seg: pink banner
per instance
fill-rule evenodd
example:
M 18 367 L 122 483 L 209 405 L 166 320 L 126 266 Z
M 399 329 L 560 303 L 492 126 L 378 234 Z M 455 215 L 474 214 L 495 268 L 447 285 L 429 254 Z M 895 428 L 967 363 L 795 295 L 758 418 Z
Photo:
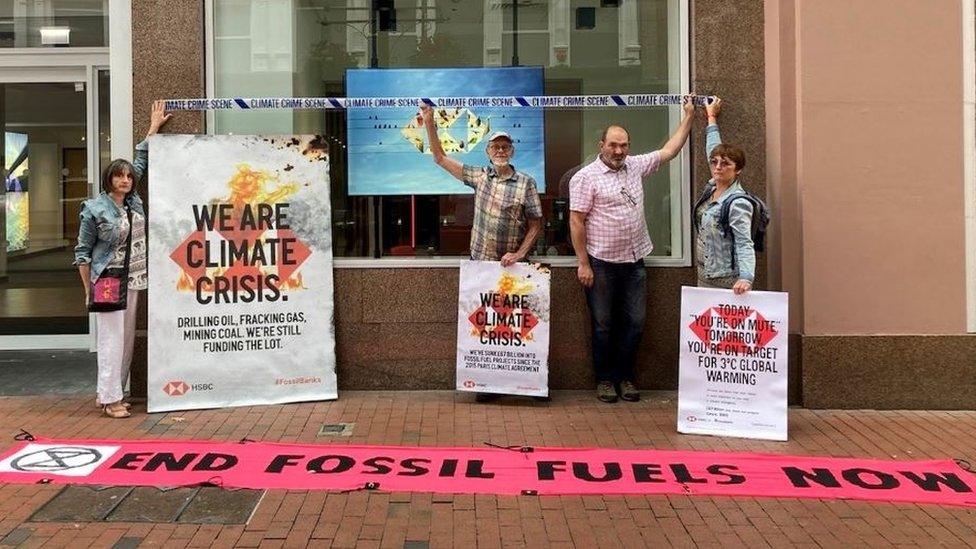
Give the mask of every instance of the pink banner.
M 157 486 L 215 484 L 230 488 L 328 490 L 376 489 L 382 491 L 558 495 L 563 494 L 661 494 L 833 498 L 976 506 L 976 477 L 950 460 L 900 461 L 759 454 L 647 450 L 544 448 L 464 448 L 322 445 L 140 440 L 36 440 L 18 443 L 0 458 L 0 482 Z

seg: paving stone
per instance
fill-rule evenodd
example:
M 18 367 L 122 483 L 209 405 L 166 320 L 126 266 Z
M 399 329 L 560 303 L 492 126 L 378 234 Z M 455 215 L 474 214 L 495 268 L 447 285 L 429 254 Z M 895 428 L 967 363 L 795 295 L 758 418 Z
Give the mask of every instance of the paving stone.
M 123 537 L 112 546 L 112 549 L 135 549 L 139 547 L 141 543 L 143 538 L 129 537 Z
M 174 522 L 184 508 L 197 493 L 197 488 L 181 488 L 169 490 L 163 490 L 153 487 L 137 487 L 106 518 L 106 521 L 117 522 Z
M 178 522 L 200 524 L 243 524 L 247 522 L 263 495 L 263 491 L 243 489 L 231 490 L 209 487 L 202 487 L 179 517 Z
M 94 399 L 97 374 L 97 354 L 82 350 L 34 351 L 13 351 L 5 350 L 0 358 L 0 396 L 60 394 L 88 394 Z M 91 406 L 94 410 L 94 400 Z
M 74 485 L 67 486 L 31 517 L 31 521 L 38 522 L 99 522 L 121 503 L 125 496 L 134 489 L 130 487 L 112 487 L 104 488 Z
M 28 539 L 33 533 L 30 529 L 24 528 L 18 528 L 13 530 L 0 540 L 0 546 L 15 546 L 19 545 Z

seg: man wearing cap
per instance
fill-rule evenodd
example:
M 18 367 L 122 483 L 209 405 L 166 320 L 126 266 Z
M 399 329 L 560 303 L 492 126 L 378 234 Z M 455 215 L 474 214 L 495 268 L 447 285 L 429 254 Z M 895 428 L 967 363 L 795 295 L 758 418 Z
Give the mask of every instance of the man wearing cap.
M 542 211 L 535 180 L 530 176 L 517 170 L 509 163 L 515 152 L 511 136 L 505 132 L 495 132 L 490 135 L 486 149 L 491 164 L 485 167 L 463 164 L 445 154 L 434 123 L 432 109 L 424 104 L 421 111 L 434 161 L 453 176 L 475 190 L 474 218 L 470 243 L 470 255 L 473 260 L 500 261 L 505 267 L 524 259 L 540 234 L 542 227 Z
M 491 261 L 500 261 L 503 266 L 509 266 L 524 259 L 535 243 L 542 229 L 542 210 L 535 180 L 530 176 L 515 169 L 510 162 L 516 151 L 511 137 L 507 132 L 496 131 L 490 135 L 486 149 L 490 164 L 484 167 L 459 163 L 445 154 L 434 122 L 432 109 L 427 104 L 421 104 L 421 113 L 434 161 L 453 176 L 475 190 L 474 215 L 470 243 L 470 255 L 472 260 Z M 478 392 L 477 401 L 483 402 L 491 399 L 493 395 Z
M 687 96 L 683 106 L 684 116 L 677 129 L 660 150 L 633 156 L 629 154 L 629 134 L 622 126 L 612 125 L 606 128 L 599 143 L 600 153 L 596 160 L 580 169 L 570 180 L 570 232 L 578 263 L 578 278 L 584 288 L 591 318 L 592 334 L 592 356 L 599 400 L 609 403 L 617 402 L 618 397 L 626 401 L 638 401 L 640 394 L 634 382 L 634 369 L 637 349 L 642 337 L 646 313 L 646 271 L 643 259 L 653 250 L 644 215 L 643 179 L 679 153 L 690 133 L 694 107 Z

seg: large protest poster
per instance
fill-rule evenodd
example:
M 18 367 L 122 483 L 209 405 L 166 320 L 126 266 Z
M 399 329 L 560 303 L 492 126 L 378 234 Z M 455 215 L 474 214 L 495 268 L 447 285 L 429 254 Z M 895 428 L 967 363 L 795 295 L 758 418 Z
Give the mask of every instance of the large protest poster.
M 678 431 L 682 433 L 717 435 L 785 441 L 787 437 L 787 419 L 788 293 L 751 291 L 738 296 L 729 290 L 683 287 L 680 324 Z
M 333 285 L 328 153 L 323 139 L 315 136 L 229 136 L 159 135 L 150 140 L 149 295 L 148 404 L 149 412 L 330 399 L 337 398 L 333 317 Z
M 548 267 L 536 264 L 518 263 L 506 268 L 498 262 L 478 261 L 462 261 L 460 266 L 456 390 L 531 396 L 548 396 L 548 357 L 550 314 L 550 272 Z
M 416 106 L 387 106 L 378 109 L 356 108 L 347 110 L 349 195 L 417 195 L 472 194 L 473 190 L 456 180 L 433 161 L 427 135 Z M 534 177 L 540 194 L 545 192 L 544 113 L 542 108 L 520 108 L 500 99 L 476 105 L 444 105 L 434 109 L 433 114 L 438 136 L 445 152 L 461 163 L 482 166 L 490 163 L 486 152 L 487 140 L 493 132 L 504 131 L 510 135 L 515 148 L 513 163 L 522 172 Z M 347 95 L 352 98 L 403 97 L 536 96 L 544 94 L 543 67 L 467 67 L 463 68 L 368 69 L 349 69 L 346 74 Z

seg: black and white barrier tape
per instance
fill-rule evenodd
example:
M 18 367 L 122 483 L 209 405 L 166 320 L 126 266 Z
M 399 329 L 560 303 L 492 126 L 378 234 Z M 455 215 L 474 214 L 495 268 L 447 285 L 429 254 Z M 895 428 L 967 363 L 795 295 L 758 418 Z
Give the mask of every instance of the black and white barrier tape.
M 220 98 L 173 99 L 164 100 L 166 110 L 204 111 L 209 110 L 290 109 L 349 109 L 366 108 L 370 109 L 416 107 L 422 102 L 432 107 L 451 108 L 489 107 L 500 108 L 614 108 L 671 106 L 682 105 L 685 95 L 680 94 L 609 94 L 605 95 L 528 96 L 448 97 L 374 97 L 352 98 L 330 97 L 322 98 L 308 97 Z M 712 101 L 714 96 L 703 96 L 689 95 L 695 105 L 702 106 Z

